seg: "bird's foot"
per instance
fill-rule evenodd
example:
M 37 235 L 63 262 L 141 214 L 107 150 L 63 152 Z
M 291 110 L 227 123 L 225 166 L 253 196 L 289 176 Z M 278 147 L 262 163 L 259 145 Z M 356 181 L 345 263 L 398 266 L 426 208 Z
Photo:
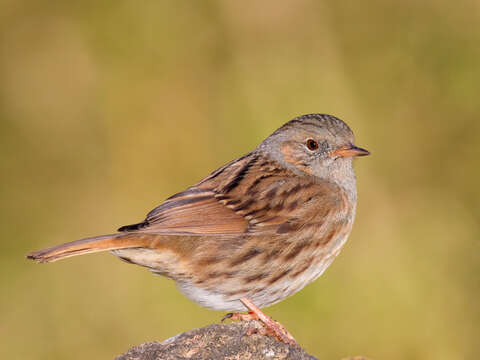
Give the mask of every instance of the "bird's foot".
M 251 311 L 247 312 L 249 313 L 229 313 L 224 316 L 221 320 L 221 322 L 226 321 L 224 320 L 229 319 L 233 321 L 243 321 L 260 320 L 258 316 Z
M 231 313 L 227 314 L 222 318 L 222 322 L 226 319 L 230 319 L 234 321 L 244 321 L 257 320 L 263 323 L 265 327 L 261 328 L 257 328 L 253 327 L 246 330 L 246 335 L 257 334 L 271 336 L 282 342 L 294 347 L 298 345 L 292 335 L 287 331 L 283 325 L 275 321 L 265 314 L 247 298 L 242 298 L 240 301 L 249 309 L 249 313 Z

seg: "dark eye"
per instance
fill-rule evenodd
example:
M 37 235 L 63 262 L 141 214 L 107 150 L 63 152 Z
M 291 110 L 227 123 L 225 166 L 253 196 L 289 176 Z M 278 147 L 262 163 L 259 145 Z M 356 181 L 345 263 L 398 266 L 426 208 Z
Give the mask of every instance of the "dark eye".
M 306 142 L 306 145 L 308 149 L 312 151 L 317 150 L 319 146 L 317 141 L 316 143 L 316 141 L 312 139 L 308 139 Z

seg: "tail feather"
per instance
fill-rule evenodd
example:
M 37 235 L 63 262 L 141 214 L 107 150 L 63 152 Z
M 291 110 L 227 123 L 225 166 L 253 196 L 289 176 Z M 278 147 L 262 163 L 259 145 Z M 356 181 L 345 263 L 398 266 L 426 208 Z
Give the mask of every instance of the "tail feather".
M 26 257 L 40 263 L 51 262 L 61 259 L 84 254 L 105 251 L 120 249 L 142 247 L 148 247 L 151 240 L 144 236 L 132 236 L 132 234 L 112 234 L 110 235 L 106 235 L 94 237 L 86 238 L 54 246 L 29 253 Z

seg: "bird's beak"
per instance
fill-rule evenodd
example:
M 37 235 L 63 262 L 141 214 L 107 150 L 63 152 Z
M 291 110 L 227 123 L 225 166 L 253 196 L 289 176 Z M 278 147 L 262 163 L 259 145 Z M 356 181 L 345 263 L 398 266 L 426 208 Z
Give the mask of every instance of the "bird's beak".
M 338 148 L 330 153 L 329 152 L 329 156 L 350 157 L 366 156 L 370 154 L 371 153 L 367 150 L 353 145 L 349 145 Z

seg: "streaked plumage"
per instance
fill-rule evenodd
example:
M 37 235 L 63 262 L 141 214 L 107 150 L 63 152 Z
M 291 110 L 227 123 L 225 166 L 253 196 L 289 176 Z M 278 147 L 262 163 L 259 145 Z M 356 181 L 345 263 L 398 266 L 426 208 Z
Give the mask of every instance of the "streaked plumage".
M 245 309 L 239 299 L 248 298 L 259 307 L 271 305 L 295 293 L 322 274 L 341 250 L 351 230 L 355 213 L 356 196 L 355 177 L 352 166 L 352 157 L 369 154 L 353 145 L 353 134 L 345 123 L 330 115 L 312 114 L 296 118 L 282 126 L 250 153 L 220 168 L 195 185 L 169 198 L 149 213 L 143 222 L 121 227 L 119 233 L 76 241 L 31 253 L 28 257 L 44 263 L 84 253 L 109 250 L 123 260 L 149 268 L 153 272 L 172 278 L 186 296 L 203 306 L 218 310 L 241 311 Z

